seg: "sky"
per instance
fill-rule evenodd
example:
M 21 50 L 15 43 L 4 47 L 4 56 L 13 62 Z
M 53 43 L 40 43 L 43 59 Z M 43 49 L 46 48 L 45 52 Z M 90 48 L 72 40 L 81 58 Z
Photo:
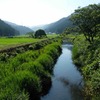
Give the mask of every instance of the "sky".
M 64 17 L 66 17 L 70 15 L 70 14 L 74 12 L 74 10 L 78 8 L 78 7 L 82 7 L 87 6 L 90 4 L 96 4 L 100 3 L 100 0 L 0 0 L 0 19 L 15 23 L 19 25 L 28 26 L 33 26 L 47 24 L 54 22 Z

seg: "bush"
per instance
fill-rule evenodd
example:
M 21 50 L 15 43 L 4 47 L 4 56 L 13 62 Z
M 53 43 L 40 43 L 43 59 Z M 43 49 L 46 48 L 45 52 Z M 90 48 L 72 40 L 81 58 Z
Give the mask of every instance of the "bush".
M 39 38 L 46 37 L 46 34 L 44 30 L 40 29 L 36 31 L 34 35 L 35 38 Z

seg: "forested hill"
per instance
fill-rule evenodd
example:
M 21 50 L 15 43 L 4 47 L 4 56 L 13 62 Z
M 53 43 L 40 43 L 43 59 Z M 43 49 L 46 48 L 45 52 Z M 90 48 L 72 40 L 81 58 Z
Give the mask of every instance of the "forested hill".
M 18 25 L 7 21 L 5 21 L 5 22 L 15 29 L 20 32 L 21 36 L 23 34 L 29 33 L 27 32 L 32 32 L 33 30 L 25 26 Z
M 69 16 L 70 17 L 66 17 L 61 19 L 56 22 L 49 24 L 45 29 L 46 32 L 51 32 L 54 33 L 52 32 L 57 33 L 62 33 L 66 27 L 72 27 L 73 26 L 72 23 L 69 18 L 71 17 Z
M 33 30 L 40 29 L 40 28 L 43 29 L 48 33 L 48 32 L 55 33 L 62 33 L 66 27 L 72 27 L 73 25 L 71 21 L 70 20 L 70 16 L 63 18 L 53 23 L 41 26 L 34 27 L 32 28 Z
M 16 30 L 9 25 L 5 23 L 5 22 L 0 19 L 0 36 L 13 36 L 21 34 L 19 33 L 20 32 Z

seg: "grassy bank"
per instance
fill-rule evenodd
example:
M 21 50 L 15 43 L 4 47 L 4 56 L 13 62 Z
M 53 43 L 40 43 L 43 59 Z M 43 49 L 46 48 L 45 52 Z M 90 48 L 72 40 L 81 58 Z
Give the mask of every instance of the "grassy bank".
M 55 40 L 55 43 L 53 40 L 51 43 L 50 41 L 48 45 L 41 46 L 43 45 L 40 41 L 40 43 L 37 48 L 39 49 L 33 49 L 32 47 L 27 51 L 19 53 L 15 56 L 8 57 L 6 60 L 2 60 L 1 58 L 0 65 L 0 100 L 30 100 L 36 100 L 40 96 L 46 93 L 46 92 L 49 88 L 51 84 L 51 77 L 50 75 L 52 71 L 54 64 L 61 52 L 61 48 L 60 45 L 61 45 L 59 41 Z M 46 43 L 48 43 L 47 41 Z M 42 48 L 39 48 L 40 47 Z
M 91 44 L 87 41 L 85 39 L 82 35 L 75 37 L 74 41 L 73 54 L 73 59 L 74 63 L 78 66 L 82 73 L 85 81 L 85 86 L 84 91 L 85 99 L 88 100 L 99 100 L 100 98 L 100 40 L 97 38 L 95 38 L 95 41 Z

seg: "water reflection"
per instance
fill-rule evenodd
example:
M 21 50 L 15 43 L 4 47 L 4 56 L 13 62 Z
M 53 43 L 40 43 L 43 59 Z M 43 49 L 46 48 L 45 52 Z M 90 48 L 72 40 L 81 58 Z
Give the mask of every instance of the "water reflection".
M 41 96 L 41 100 L 83 100 L 82 96 L 81 91 L 83 84 L 80 83 L 83 83 L 81 74 L 80 73 L 77 69 L 75 65 L 74 65 L 71 56 L 72 58 L 72 52 L 71 54 L 72 46 L 71 44 L 65 44 L 63 45 L 62 46 L 62 53 L 54 67 L 52 79 L 52 86 L 48 94 L 42 97 Z

